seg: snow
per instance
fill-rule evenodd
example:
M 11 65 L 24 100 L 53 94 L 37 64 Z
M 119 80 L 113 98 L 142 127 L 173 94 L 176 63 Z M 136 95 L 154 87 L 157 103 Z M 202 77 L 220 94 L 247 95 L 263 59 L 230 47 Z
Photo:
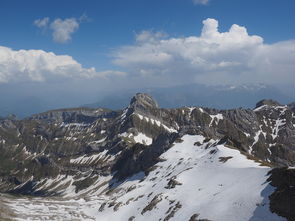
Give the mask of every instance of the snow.
M 137 115 L 140 119 L 141 120 L 145 119 L 144 118 L 142 115 L 138 114 Z
M 143 172 L 136 174 L 117 186 L 115 190 L 108 194 L 104 194 L 111 177 L 98 177 L 94 186 L 86 190 L 84 197 L 77 197 L 71 188 L 67 194 L 68 198 L 35 198 L 31 199 L 21 198 L 8 201 L 10 207 L 19 215 L 17 220 L 34 220 L 37 216 L 39 220 L 63 220 L 92 220 L 105 221 L 109 220 L 116 221 L 127 220 L 134 215 L 134 221 L 164 220 L 170 207 L 176 208 L 177 202 L 181 205 L 169 221 L 189 220 L 193 214 L 200 214 L 198 219 L 205 219 L 223 221 L 244 221 L 248 220 L 255 221 L 261 221 L 265 220 L 278 221 L 284 219 L 270 212 L 268 197 L 273 191 L 272 187 L 266 182 L 270 168 L 262 166 L 258 163 L 248 159 L 237 150 L 229 148 L 223 145 L 217 145 L 218 140 L 211 140 L 203 144 L 205 138 L 200 135 L 186 135 L 181 138 L 182 142 L 175 143 L 172 147 L 160 156 L 161 160 L 145 178 Z M 155 198 L 161 200 L 149 211 L 143 209 Z M 168 182 L 173 179 L 180 183 L 173 188 L 167 188 Z M 67 178 L 60 177 L 55 181 L 71 182 L 72 176 Z M 112 204 L 117 205 L 117 210 Z M 105 201 L 106 205 L 102 206 Z
M 103 134 L 107 132 L 105 130 L 101 130 L 100 133 Z
M 79 138 L 73 137 L 66 137 L 64 138 L 68 141 L 71 140 L 75 141 Z M 58 141 L 58 138 L 57 139 Z
M 121 123 L 122 121 L 122 124 L 125 119 L 127 115 L 128 109 L 129 108 L 127 108 L 123 110 L 123 112 L 120 117 Z
M 223 115 L 221 114 L 217 114 L 215 115 L 210 115 L 211 119 L 212 119 L 209 125 L 209 127 L 211 127 L 214 121 L 215 121 L 218 126 L 219 121 L 222 120 L 223 120 Z
M 249 151 L 250 155 L 252 153 L 252 149 L 255 144 L 259 141 L 259 137 L 262 132 L 260 129 L 259 131 L 257 131 L 255 135 L 253 144 L 250 146 Z
M 89 126 L 89 124 L 81 123 L 68 123 L 62 122 L 61 126 L 64 127 L 84 127 Z
M 104 142 L 105 141 L 107 137 L 106 137 L 102 138 L 102 139 L 90 142 L 91 143 L 99 144 Z
M 194 107 L 187 107 L 189 111 L 189 115 L 188 113 L 189 117 L 190 117 L 192 113 L 192 111 L 196 108 Z
M 61 175 L 56 176 L 58 177 L 52 178 L 47 178 L 41 181 L 40 183 L 41 183 L 36 190 L 41 190 L 45 188 L 49 188 L 52 191 L 57 190 L 65 185 L 71 185 L 73 181 L 73 177 L 71 176 Z
M 280 116 L 281 116 L 285 115 L 285 111 L 289 108 L 288 107 L 287 105 L 283 106 L 279 106 L 274 109 L 276 109 L 280 111 Z
M 255 135 L 253 144 L 250 146 L 249 152 L 250 154 L 252 153 L 252 149 L 255 144 L 259 141 L 259 137 L 261 133 L 264 137 L 266 140 L 267 133 L 263 131 L 262 126 L 262 125 L 259 126 L 260 130 L 258 131 L 257 131 Z
M 22 154 L 23 152 L 26 156 L 27 155 L 25 159 L 25 160 L 30 158 L 34 159 L 34 158 L 37 154 L 36 153 L 32 153 L 29 151 L 28 151 L 26 146 L 24 146 L 22 150 Z
M 126 132 L 124 132 L 120 134 L 117 136 L 122 137 L 127 137 L 129 138 L 134 135 L 131 133 L 130 134 Z
M 149 122 L 153 125 L 155 125 L 159 127 L 162 127 L 167 131 L 171 133 L 178 133 L 176 132 L 178 131 L 173 128 L 167 126 L 160 121 L 158 120 L 147 117 L 140 114 L 136 114 L 136 116 L 138 116 L 140 120 L 146 120 L 144 121 Z
M 250 137 L 251 135 L 249 133 L 245 132 L 242 132 L 247 136 L 245 137 Z
M 194 109 L 195 111 L 196 107 L 185 107 L 189 110 L 188 115 L 190 118 L 191 116 L 191 115 Z M 202 113 L 204 113 L 204 110 L 203 109 L 199 107 L 198 110 Z M 184 110 L 183 113 L 184 115 Z
M 286 120 L 284 119 L 277 119 L 275 123 L 274 127 L 272 131 L 272 135 L 271 135 L 273 139 L 274 140 L 278 135 L 280 128 L 281 127 L 285 125 L 286 124 Z
M 287 105 L 279 106 L 271 106 L 264 104 L 266 105 L 263 105 L 254 109 L 253 111 L 255 112 L 258 111 L 265 109 L 269 107 L 271 107 L 277 110 L 281 110 L 280 111 L 282 115 L 288 108 L 288 107 Z
M 97 162 L 99 160 L 103 159 L 107 157 L 106 152 L 107 154 L 107 150 L 104 150 L 103 152 L 96 154 L 90 155 L 92 156 L 86 156 L 88 155 L 81 156 L 77 158 L 73 159 L 70 160 L 70 163 L 75 164 L 89 164 Z
M 30 178 L 29 178 L 24 182 L 18 185 L 16 188 L 20 188 L 27 184 L 28 182 L 33 181 L 34 177 L 35 176 L 30 176 Z
M 148 145 L 152 144 L 152 140 L 153 142 L 152 138 L 147 137 L 146 135 L 142 133 L 138 133 L 138 135 L 134 136 L 133 140 L 134 139 L 136 143 L 140 143 L 143 144 Z
M 258 107 L 253 110 L 255 112 L 262 110 L 268 107 L 268 105 L 263 105 L 259 107 Z
M 137 133 L 139 134 L 135 135 L 133 133 L 129 133 L 126 132 L 119 134 L 119 137 L 126 137 L 134 140 L 134 142 L 139 143 L 146 145 L 148 145 L 152 144 L 153 139 L 149 137 L 142 133 Z
M 126 188 L 136 184 L 137 188 L 129 192 L 121 192 L 121 195 L 115 196 L 118 202 L 122 202 L 123 206 L 115 213 L 112 208 L 106 208 L 98 217 L 102 220 L 128 220 L 129 217 L 135 216 L 135 220 L 158 220 L 165 217 L 169 207 L 179 201 L 182 206 L 171 220 L 189 220 L 191 216 L 196 213 L 200 214 L 199 218 L 222 221 L 251 220 L 264 220 L 260 217 L 268 217 L 268 220 L 284 220 L 269 211 L 267 203 L 263 194 L 264 190 L 269 188 L 266 182 L 267 177 L 266 175 L 270 169 L 266 167 L 259 166 L 259 164 L 249 160 L 237 150 L 230 149 L 222 145 L 217 145 L 212 143 L 210 148 L 206 149 L 205 144 L 199 147 L 194 145 L 195 141 L 203 142 L 204 137 L 200 136 L 191 136 L 187 135 L 182 138 L 184 142 L 176 144 L 160 157 L 165 161 L 157 164 L 157 169 L 151 172 L 144 181 L 140 182 L 136 181 L 130 181 L 121 185 L 120 188 Z M 140 213 L 145 206 L 148 205 L 152 198 L 159 194 L 163 194 L 159 197 L 162 199 L 157 205 L 155 209 L 142 214 Z M 183 184 L 177 186 L 173 189 L 165 189 L 170 177 L 175 177 L 176 180 Z M 145 195 L 136 201 L 132 201 L 127 205 L 127 200 Z M 220 157 L 233 157 L 225 162 L 220 162 Z M 214 154 L 209 154 L 212 149 L 217 152 Z M 257 204 L 261 205 L 257 210 Z M 261 204 L 263 202 L 267 204 Z
M 178 133 L 176 132 L 178 131 L 173 128 L 165 126 L 167 125 L 162 124 L 161 126 L 167 131 L 171 133 Z
M 264 125 L 268 127 L 268 123 L 265 116 L 263 116 L 263 119 Z

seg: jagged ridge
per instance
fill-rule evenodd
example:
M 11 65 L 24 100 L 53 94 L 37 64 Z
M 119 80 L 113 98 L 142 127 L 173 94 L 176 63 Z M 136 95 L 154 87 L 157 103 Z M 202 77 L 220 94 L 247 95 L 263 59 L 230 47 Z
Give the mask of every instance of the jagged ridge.
M 238 150 L 247 157 L 267 166 L 295 166 L 295 129 L 294 104 L 282 105 L 277 102 L 265 100 L 257 103 L 255 110 L 244 109 L 220 110 L 197 107 L 183 107 L 175 109 L 160 109 L 156 101 L 146 94 L 136 94 L 126 109 L 118 111 L 113 111 L 105 109 L 87 109 L 83 108 L 51 111 L 33 116 L 24 120 L 8 119 L 1 120 L 0 127 L 1 142 L 0 147 L 2 153 L 0 161 L 1 175 L 0 192 L 47 196 L 56 195 L 70 196 L 74 193 L 78 195 L 86 195 L 90 193 L 101 194 L 108 189 L 116 188 L 116 183 L 121 182 L 138 173 L 143 172 L 147 175 L 153 166 L 161 161 L 160 156 L 168 150 L 182 137 L 187 134 L 202 136 L 207 140 L 213 139 Z

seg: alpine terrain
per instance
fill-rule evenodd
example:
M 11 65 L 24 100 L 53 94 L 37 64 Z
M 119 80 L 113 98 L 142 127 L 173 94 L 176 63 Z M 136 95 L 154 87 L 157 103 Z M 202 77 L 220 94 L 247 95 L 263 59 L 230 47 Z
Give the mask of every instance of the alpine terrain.
M 0 119 L 0 220 L 45 220 L 154 221 L 237 221 L 242 220 L 260 221 L 295 220 L 295 103 L 284 105 L 272 100 L 263 100 L 258 102 L 255 109 L 242 109 L 220 110 L 202 107 L 182 107 L 171 109 L 160 108 L 155 100 L 147 94 L 138 93 L 131 100 L 129 105 L 125 109 L 116 111 L 102 108 L 79 108 L 55 110 L 37 114 L 19 121 L 12 116 Z

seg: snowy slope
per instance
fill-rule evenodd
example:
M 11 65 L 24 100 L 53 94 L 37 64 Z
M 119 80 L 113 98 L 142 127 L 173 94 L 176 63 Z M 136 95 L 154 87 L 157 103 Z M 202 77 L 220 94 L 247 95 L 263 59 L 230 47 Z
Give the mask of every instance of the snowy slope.
M 173 147 L 160 156 L 162 160 L 153 167 L 147 176 L 142 172 L 135 175 L 123 183 L 115 183 L 112 191 L 105 192 L 100 191 L 95 194 L 86 195 L 82 197 L 77 195 L 67 199 L 50 198 L 34 198 L 29 201 L 24 199 L 15 199 L 7 203 L 18 216 L 20 220 L 31 220 L 37 216 L 37 220 L 80 220 L 119 221 L 124 220 L 151 221 L 155 220 L 172 221 L 205 219 L 223 221 L 250 220 L 254 221 L 265 220 L 275 221 L 284 219 L 270 212 L 268 202 L 268 196 L 274 191 L 266 181 L 270 168 L 262 166 L 258 163 L 248 159 L 237 150 L 220 145 L 214 140 L 207 140 L 201 135 L 184 135 L 181 142 L 174 143 Z M 101 189 L 106 189 L 110 183 L 106 183 Z
M 114 213 L 113 208 L 106 206 L 106 208 L 99 217 L 103 220 L 108 220 L 109 216 L 113 220 L 128 220 L 128 218 L 134 216 L 136 220 L 154 220 L 165 219 L 173 210 L 176 211 L 174 215 L 170 220 L 188 220 L 195 214 L 200 214 L 198 218 L 204 218 L 212 220 L 251 220 L 283 220 L 269 212 L 267 203 L 265 199 L 271 190 L 266 182 L 266 175 L 270 168 L 259 166 L 259 164 L 247 159 L 239 151 L 228 148 L 222 145 L 218 145 L 212 140 L 199 146 L 193 144 L 196 142 L 202 143 L 204 139 L 202 136 L 191 136 L 187 135 L 183 137 L 183 142 L 177 144 L 161 156 L 166 161 L 156 164 L 157 168 L 148 175 L 143 182 L 134 181 L 125 183 L 120 186 L 124 189 L 109 201 L 113 201 L 116 197 L 116 203 L 123 203 L 118 211 Z M 151 211 L 144 212 L 144 208 L 153 200 L 159 201 Z M 167 189 L 169 181 L 173 180 L 177 183 L 175 187 L 171 189 Z M 133 190 L 126 193 L 126 189 L 133 185 L 137 187 Z M 140 196 L 142 197 L 135 201 L 130 199 L 136 199 Z M 262 193 L 266 188 L 268 191 Z M 126 205 L 129 200 L 128 206 Z

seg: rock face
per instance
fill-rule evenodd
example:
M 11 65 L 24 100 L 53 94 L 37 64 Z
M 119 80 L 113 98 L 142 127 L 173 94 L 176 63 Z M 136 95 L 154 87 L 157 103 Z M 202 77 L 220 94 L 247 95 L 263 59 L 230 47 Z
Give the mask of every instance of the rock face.
M 219 110 L 199 107 L 182 107 L 174 109 L 161 109 L 153 98 L 146 94 L 137 93 L 132 99 L 128 107 L 123 110 L 115 111 L 104 109 L 79 108 L 49 111 L 45 113 L 38 114 L 23 120 L 12 118 L 0 119 L 0 191 L 4 193 L 14 193 L 43 196 L 66 195 L 71 190 L 78 194 L 85 194 L 92 188 L 98 190 L 107 183 L 109 189 L 104 191 L 110 191 L 120 183 L 138 173 L 149 174 L 154 168 L 156 164 L 161 162 L 161 155 L 181 140 L 184 135 L 201 135 L 208 141 L 215 140 L 217 145 L 222 145 L 239 150 L 241 154 L 266 166 L 272 167 L 295 166 L 295 126 L 294 103 L 289 105 L 282 105 L 275 101 L 265 100 L 258 102 L 254 110 L 246 109 Z M 166 186 L 173 189 L 184 185 L 173 177 Z M 283 213 L 275 203 L 273 211 L 288 218 L 291 212 Z M 225 156 L 219 163 L 226 163 L 231 161 L 230 156 Z M 277 195 L 272 197 L 277 202 L 283 198 Z M 121 204 L 115 208 L 120 209 Z
M 270 195 L 270 205 L 271 211 L 280 215 L 281 216 L 285 217 L 289 220 L 295 220 L 295 210 L 294 212 L 295 204 L 295 169 L 277 168 L 272 171 L 269 180 L 270 181 L 272 186 L 276 187 L 276 191 Z
M 150 96 L 148 94 L 138 93 L 131 99 L 130 106 L 131 107 L 135 109 L 140 111 L 147 112 L 155 108 L 158 108 L 158 105 L 156 101 Z
M 270 100 L 264 99 L 260 101 L 256 104 L 256 108 L 260 107 L 264 105 L 271 106 L 282 106 L 279 102 L 272 100 Z

